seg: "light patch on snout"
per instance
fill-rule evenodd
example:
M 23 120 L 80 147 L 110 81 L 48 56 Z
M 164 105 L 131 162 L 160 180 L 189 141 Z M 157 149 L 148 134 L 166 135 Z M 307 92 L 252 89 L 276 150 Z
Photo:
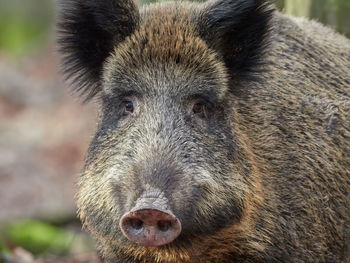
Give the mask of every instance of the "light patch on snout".
M 197 176 L 196 174 L 196 179 L 199 183 L 203 183 L 208 184 L 208 183 L 214 188 L 218 188 L 218 185 L 214 177 L 208 170 L 201 168 L 197 170 L 198 174 Z
M 106 172 L 105 173 L 105 179 L 108 180 L 119 180 L 120 178 L 119 167 L 115 166 L 111 166 L 113 167 L 108 168 Z

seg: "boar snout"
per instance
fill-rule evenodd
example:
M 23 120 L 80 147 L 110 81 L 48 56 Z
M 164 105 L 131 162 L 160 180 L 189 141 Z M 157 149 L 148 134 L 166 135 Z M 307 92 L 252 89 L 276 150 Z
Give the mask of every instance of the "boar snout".
M 155 247 L 165 245 L 171 242 L 178 237 L 181 232 L 181 224 L 179 220 L 170 212 L 161 211 L 156 209 L 140 209 L 128 213 L 123 216 L 120 221 L 120 226 L 123 233 L 125 237 L 134 242 L 140 245 L 144 246 L 148 246 Z

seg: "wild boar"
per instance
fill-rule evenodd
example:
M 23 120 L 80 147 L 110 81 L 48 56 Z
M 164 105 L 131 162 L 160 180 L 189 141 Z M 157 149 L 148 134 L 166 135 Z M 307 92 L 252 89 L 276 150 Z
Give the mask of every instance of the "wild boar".
M 344 262 L 349 259 L 350 230 L 350 41 L 318 23 L 281 14 L 265 0 L 212 0 L 204 3 L 168 2 L 141 7 L 131 0 L 64 0 L 61 16 L 59 41 L 64 58 L 65 72 L 77 82 L 76 88 L 86 100 L 96 98 L 100 106 L 99 123 L 87 155 L 85 168 L 80 178 L 78 200 L 79 215 L 85 227 L 96 239 L 101 256 L 109 263 L 146 262 Z

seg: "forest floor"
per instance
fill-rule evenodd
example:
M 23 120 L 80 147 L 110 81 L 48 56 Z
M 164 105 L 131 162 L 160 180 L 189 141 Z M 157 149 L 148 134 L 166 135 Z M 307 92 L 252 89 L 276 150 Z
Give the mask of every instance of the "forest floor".
M 73 231 L 60 224 L 56 224 L 71 218 L 76 222 L 75 216 L 76 210 L 75 203 L 76 183 L 83 164 L 85 153 L 96 122 L 96 105 L 92 103 L 83 106 L 76 97 L 70 96 L 68 87 L 63 82 L 58 70 L 59 60 L 57 54 L 52 47 L 38 57 L 13 61 L 0 54 L 0 207 L 0 263 L 36 263 L 65 262 L 70 263 L 99 262 L 92 244 L 87 246 L 72 243 L 70 247 L 60 256 L 49 253 L 37 254 L 28 249 L 22 241 L 18 243 L 18 236 L 14 238 L 4 234 L 8 229 L 8 225 L 15 224 L 24 220 L 36 220 L 51 227 L 60 233 L 60 228 L 72 236 L 79 236 L 78 240 L 89 240 L 88 236 L 82 232 L 79 224 Z M 33 235 L 29 234 L 25 237 L 28 242 L 36 242 L 35 238 L 40 241 L 37 231 Z M 49 236 L 44 230 L 43 236 Z

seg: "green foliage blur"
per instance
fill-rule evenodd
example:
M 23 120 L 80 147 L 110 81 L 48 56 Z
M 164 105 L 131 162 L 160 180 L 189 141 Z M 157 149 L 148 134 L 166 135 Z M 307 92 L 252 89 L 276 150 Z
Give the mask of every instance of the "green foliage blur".
M 12 244 L 19 246 L 34 254 L 52 253 L 58 255 L 63 255 L 68 253 L 71 247 L 74 238 L 73 234 L 62 229 L 49 224 L 38 221 L 28 220 L 20 221 L 5 225 L 1 233 L 5 240 L 6 240 Z M 2 251 L 6 251 L 6 247 L 2 244 Z
M 0 0 L 0 53 L 8 53 L 17 56 L 23 55 L 32 50 L 37 49 L 43 46 L 50 36 L 53 27 L 54 13 L 54 0 Z
M 9 245 L 22 248 L 35 255 L 51 254 L 58 255 L 67 255 L 71 249 L 73 241 L 75 237 L 73 233 L 64 230 L 49 224 L 32 220 L 26 220 L 24 221 L 19 221 L 3 225 L 0 230 L 0 263 L 12 262 L 12 254 L 8 246 Z
M 49 41 L 53 42 L 54 36 L 54 24 L 57 1 L 53 0 L 0 0 L 0 55 L 5 53 L 6 55 L 18 57 L 34 51 L 40 51 L 43 47 L 47 46 Z M 276 0 L 275 3 L 279 9 L 283 9 L 286 13 L 299 16 L 307 16 L 331 25 L 341 32 L 350 37 L 350 19 L 348 19 L 350 12 L 350 0 Z M 141 0 L 142 4 L 147 4 L 155 2 L 162 2 L 167 0 Z M 199 2 L 205 0 L 195 0 Z
M 95 255 L 95 245 L 89 236 L 79 231 L 80 227 L 71 222 L 67 225 L 55 225 L 50 223 L 33 220 L 22 220 L 4 224 L 0 226 L 0 263 L 28 262 L 17 259 L 15 251 L 18 247 L 33 257 L 44 258 L 48 256 L 57 256 L 61 258 L 74 257 L 76 255 L 87 253 L 91 253 L 91 255 Z M 83 262 L 78 260 L 66 261 L 69 262 Z M 32 262 L 47 262 L 39 260 L 40 261 L 29 261 Z M 93 260 L 91 261 L 82 261 L 85 262 L 98 262 Z M 48 261 L 52 263 L 56 261 Z

